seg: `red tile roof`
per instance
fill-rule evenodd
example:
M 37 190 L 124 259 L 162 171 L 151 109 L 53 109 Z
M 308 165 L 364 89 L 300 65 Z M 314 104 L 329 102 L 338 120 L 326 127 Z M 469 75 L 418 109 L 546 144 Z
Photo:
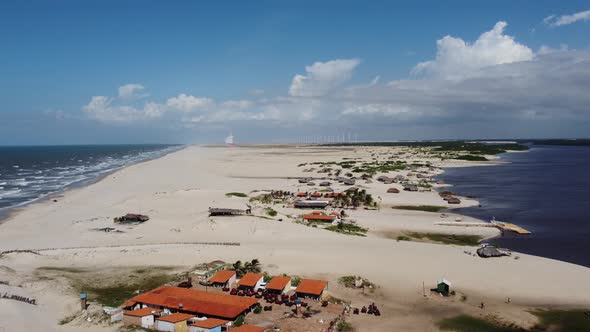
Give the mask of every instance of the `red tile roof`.
M 312 220 L 319 220 L 328 221 L 332 221 L 336 218 L 334 216 L 320 215 L 312 214 L 308 214 L 303 216 L 303 219 Z
M 253 298 L 236 296 L 215 292 L 211 292 L 168 286 L 163 286 L 149 292 L 141 294 L 130 300 L 137 302 L 177 310 L 181 309 L 188 312 L 209 316 L 224 318 L 233 320 L 242 313 L 258 302 L 258 300 Z M 182 308 L 178 305 L 182 303 Z
M 124 311 L 124 315 L 128 316 L 139 317 L 143 317 L 151 315 L 154 313 L 158 313 L 162 312 L 162 310 L 153 308 L 149 308 L 148 307 L 139 309 L 135 310 L 129 311 Z
M 197 321 L 189 325 L 192 326 L 198 327 L 202 328 L 211 329 L 228 323 L 230 321 L 213 318 L 207 318 L 209 319 L 201 320 Z
M 266 330 L 264 329 L 266 328 L 252 325 L 243 325 L 241 326 L 236 328 L 232 328 L 231 331 L 234 332 L 262 332 Z
M 303 279 L 296 289 L 297 294 L 298 293 L 303 293 L 308 294 L 315 295 L 319 296 L 327 286 L 329 282 L 321 280 Z
M 303 192 L 299 192 L 297 195 L 297 197 L 306 197 L 307 195 L 307 193 Z
M 189 319 L 195 317 L 195 315 L 188 314 L 182 313 L 172 313 L 172 314 L 164 316 L 162 316 L 156 319 L 156 320 L 168 322 L 173 323 L 177 323 L 188 320 Z
M 248 273 L 242 277 L 238 283 L 239 286 L 254 287 L 256 284 L 263 276 L 262 274 L 254 273 Z
M 220 270 L 213 276 L 209 279 L 209 282 L 214 283 L 227 283 L 231 277 L 235 275 L 235 271 L 225 270 Z
M 135 305 L 136 303 L 136 302 L 129 300 L 126 301 L 119 307 L 124 308 L 131 307 Z
M 311 194 L 311 197 L 321 197 L 322 195 L 322 194 L 318 192 L 315 192 Z
M 276 276 L 271 279 L 271 280 L 266 287 L 266 289 L 274 290 L 278 290 L 282 291 L 284 289 L 291 279 L 290 277 L 284 276 Z

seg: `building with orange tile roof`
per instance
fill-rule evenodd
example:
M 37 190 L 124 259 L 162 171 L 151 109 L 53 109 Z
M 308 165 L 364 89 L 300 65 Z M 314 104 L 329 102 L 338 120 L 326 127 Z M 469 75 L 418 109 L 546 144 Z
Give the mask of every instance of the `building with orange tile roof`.
M 162 310 L 147 307 L 143 308 L 135 310 L 128 310 L 124 311 L 122 319 L 123 325 L 128 326 L 140 326 L 144 328 L 149 329 L 153 328 L 155 323 L 155 315 L 160 314 Z
M 260 288 L 261 285 L 264 281 L 264 277 L 262 274 L 258 273 L 246 273 L 238 282 L 238 288 L 244 289 L 248 289 L 256 291 Z
M 222 327 L 230 322 L 226 320 L 217 319 L 213 318 L 209 318 L 204 320 L 198 320 L 190 324 L 189 325 L 189 332 L 220 332 Z
M 225 287 L 230 288 L 236 281 L 236 273 L 235 271 L 227 270 L 220 270 L 214 275 L 209 279 L 209 283 L 214 287 Z
M 156 320 L 155 329 L 159 331 L 182 332 L 188 332 L 188 320 L 195 317 L 195 315 L 188 314 L 184 313 L 171 313 L 173 314 L 158 317 Z
M 311 213 L 313 214 L 307 214 L 303 216 L 304 221 L 305 220 L 312 221 L 333 222 L 336 218 L 336 216 L 330 215 L 317 214 Z
M 319 299 L 327 288 L 329 282 L 321 280 L 305 279 L 300 282 L 300 283 L 296 289 L 296 294 L 298 297 L 315 299 Z
M 258 300 L 253 298 L 235 296 L 219 292 L 209 292 L 193 289 L 189 289 L 170 286 L 163 286 L 149 292 L 138 295 L 131 299 L 135 303 L 134 307 L 148 307 L 160 309 L 167 309 L 172 312 L 178 312 L 191 314 L 200 317 L 204 316 L 207 317 L 234 320 L 240 315 L 248 312 L 258 304 Z
M 289 291 L 291 287 L 291 278 L 287 276 L 276 276 L 271 279 L 271 280 L 266 287 L 266 290 L 271 293 L 279 294 L 283 294 Z
M 262 332 L 266 331 L 266 328 L 252 325 L 243 325 L 241 326 L 236 328 L 232 328 L 231 331 L 232 332 Z

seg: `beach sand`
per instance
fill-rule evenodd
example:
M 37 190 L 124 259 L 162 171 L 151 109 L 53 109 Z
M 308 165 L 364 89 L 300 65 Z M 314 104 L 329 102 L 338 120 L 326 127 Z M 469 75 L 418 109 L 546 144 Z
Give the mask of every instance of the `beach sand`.
M 373 301 L 384 307 L 380 318 L 351 317 L 351 321 L 358 330 L 388 331 L 396 328 L 408 331 L 436 331 L 435 319 L 463 312 L 478 312 L 477 305 L 484 300 L 487 306 L 485 314 L 494 314 L 526 324 L 532 318 L 524 309 L 539 306 L 590 307 L 590 269 L 572 264 L 518 253 L 503 258 L 485 259 L 474 256 L 474 247 L 403 241 L 388 238 L 385 234 L 400 234 L 407 231 L 478 235 L 485 238 L 499 235 L 495 228 L 439 226 L 440 213 L 391 209 L 396 205 L 447 205 L 436 192 L 414 192 L 386 193 L 387 188 L 400 185 L 386 185 L 376 181 L 370 184 L 356 182 L 379 200 L 381 208 L 377 211 L 359 209 L 348 213 L 358 224 L 369 229 L 368 237 L 348 236 L 296 223 L 286 216 L 303 213 L 290 207 L 274 206 L 283 222 L 255 216 L 225 217 L 208 217 L 208 207 L 246 208 L 248 198 L 226 197 L 227 192 L 250 193 L 255 190 L 309 190 L 308 186 L 288 177 L 318 176 L 303 171 L 302 163 L 340 161 L 344 158 L 361 158 L 368 161 L 374 151 L 388 151 L 380 148 L 266 146 L 240 147 L 236 148 L 192 146 L 161 158 L 126 167 L 89 186 L 67 191 L 55 201 L 47 200 L 21 209 L 0 225 L 0 251 L 19 249 L 39 250 L 39 254 L 13 253 L 0 257 L 0 280 L 10 281 L 4 292 L 24 292 L 38 300 L 38 306 L 0 299 L 0 331 L 17 331 L 27 329 L 27 321 L 34 321 L 46 331 L 76 331 L 79 326 L 69 324 L 58 325 L 59 320 L 76 312 L 79 306 L 76 292 L 63 280 L 45 280 L 37 268 L 47 266 L 96 269 L 136 266 L 171 266 L 187 269 L 198 264 L 219 259 L 228 262 L 258 258 L 270 274 L 283 273 L 329 279 L 334 292 L 346 295 L 360 306 Z M 348 290 L 339 290 L 335 280 L 342 275 L 361 275 L 380 287 L 375 294 L 361 296 Z M 467 301 L 442 300 L 433 295 L 423 296 L 423 283 L 430 289 L 441 276 L 451 280 L 456 291 L 467 296 Z M 151 220 L 139 225 L 113 224 L 113 218 L 129 212 L 147 214 Z M 463 166 L 483 163 L 432 161 L 434 166 Z M 85 328 L 98 331 L 116 330 L 115 326 L 94 325 L 89 322 Z M 462 198 L 461 206 L 477 205 L 478 201 Z M 262 206 L 253 205 L 254 215 L 263 215 Z M 213 242 L 237 242 L 239 246 L 220 245 Z M 95 230 L 112 226 L 121 232 Z M 477 222 L 474 218 L 462 217 L 463 222 Z M 341 185 L 336 185 L 336 191 L 346 189 Z M 508 296 L 511 304 L 503 304 Z M 448 220 L 456 218 L 451 212 Z

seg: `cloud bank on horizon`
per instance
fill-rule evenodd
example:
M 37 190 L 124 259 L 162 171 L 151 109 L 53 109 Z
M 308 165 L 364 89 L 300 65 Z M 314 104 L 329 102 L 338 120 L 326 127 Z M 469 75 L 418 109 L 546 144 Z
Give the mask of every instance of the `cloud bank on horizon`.
M 269 128 L 279 131 L 311 128 L 333 134 L 333 127 L 359 131 L 374 130 L 381 133 L 374 138 L 404 138 L 391 133 L 390 129 L 402 127 L 397 133 L 407 136 L 410 130 L 424 130 L 423 135 L 408 138 L 431 138 L 427 132 L 433 126 L 446 126 L 448 130 L 438 131 L 435 135 L 451 137 L 458 126 L 473 126 L 473 131 L 463 131 L 463 136 L 509 136 L 510 123 L 526 123 L 531 132 L 539 135 L 554 121 L 589 122 L 590 95 L 587 90 L 590 85 L 590 52 L 571 50 L 563 45 L 556 49 L 546 46 L 535 51 L 506 33 L 507 23 L 500 21 L 472 42 L 453 36 L 445 36 L 436 42 L 436 54 L 433 59 L 417 63 L 407 78 L 382 83 L 379 76 L 369 82 L 353 84 L 355 71 L 364 62 L 355 58 L 318 61 L 305 67 L 303 73 L 295 73 L 290 80 L 290 85 L 283 95 L 267 96 L 263 90 L 253 89 L 249 99 L 219 100 L 211 97 L 189 95 L 181 92 L 164 100 L 151 100 L 143 84 L 131 83 L 119 87 L 117 96 L 93 96 L 81 110 L 89 118 L 102 123 L 123 126 L 132 126 L 139 123 L 173 128 L 196 129 L 239 127 L 252 129 Z M 590 11 L 546 19 L 545 24 L 559 26 L 590 18 Z M 505 126 L 507 130 L 486 128 L 495 125 Z

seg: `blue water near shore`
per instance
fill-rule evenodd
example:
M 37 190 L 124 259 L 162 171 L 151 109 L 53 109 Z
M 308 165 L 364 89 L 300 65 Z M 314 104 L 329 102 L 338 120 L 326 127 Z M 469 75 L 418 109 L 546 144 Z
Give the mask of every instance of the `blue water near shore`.
M 18 207 L 71 187 L 88 184 L 106 174 L 127 165 L 159 157 L 183 147 L 179 145 L 78 145 L 76 146 L 0 146 L 0 219 L 5 216 L 11 208 Z
M 454 210 L 459 213 L 488 220 L 494 217 L 499 220 L 515 223 L 533 232 L 533 235 L 502 237 L 491 241 L 497 245 L 521 252 L 570 262 L 590 267 L 590 147 L 540 146 L 533 146 L 528 153 L 506 153 L 501 155 L 502 160 L 510 163 L 497 166 L 457 168 L 449 168 L 438 178 L 454 186 L 448 189 L 460 195 L 473 197 L 480 202 L 481 206 Z

